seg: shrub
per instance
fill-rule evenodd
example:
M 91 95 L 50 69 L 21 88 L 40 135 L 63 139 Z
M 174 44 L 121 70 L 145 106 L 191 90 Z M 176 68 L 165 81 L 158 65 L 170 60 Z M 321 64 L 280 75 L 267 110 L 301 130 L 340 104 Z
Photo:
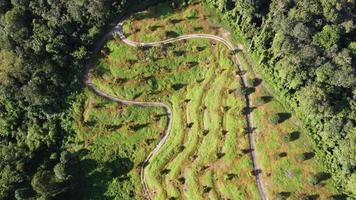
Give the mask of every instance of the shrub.
M 318 178 L 316 176 L 312 176 L 311 178 L 310 176 L 309 183 L 313 185 L 317 185 L 319 182 Z
M 292 138 L 290 134 L 288 134 L 284 136 L 283 139 L 284 142 L 289 142 L 293 139 Z
M 248 79 L 247 82 L 249 87 L 254 87 L 254 79 Z
M 270 123 L 275 125 L 279 123 L 281 119 L 279 115 L 278 114 L 274 114 L 272 115 L 271 115 L 269 119 Z
M 236 94 L 240 96 L 244 96 L 246 93 L 246 89 L 244 88 L 239 88 L 236 90 Z
M 255 100 L 256 103 L 259 104 L 264 104 L 265 102 L 263 98 L 261 97 L 257 97 Z
M 306 160 L 306 156 L 303 152 L 302 154 L 298 154 L 296 157 L 297 160 L 301 162 L 302 161 Z
M 196 18 L 198 14 L 196 10 L 192 9 L 193 10 L 189 10 L 186 14 L 187 15 L 185 15 L 187 19 L 192 19 Z
M 290 196 L 290 192 L 280 192 L 276 195 L 276 199 L 279 200 L 285 200 Z

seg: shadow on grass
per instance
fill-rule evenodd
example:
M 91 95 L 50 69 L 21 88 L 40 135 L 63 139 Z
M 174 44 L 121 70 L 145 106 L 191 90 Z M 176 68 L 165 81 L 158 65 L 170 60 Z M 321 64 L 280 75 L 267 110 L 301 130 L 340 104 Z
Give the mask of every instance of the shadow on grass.
M 130 178 L 126 175 L 134 168 L 134 163 L 128 158 L 121 158 L 117 157 L 112 160 L 104 162 L 99 161 L 94 159 L 85 159 L 80 162 L 81 166 L 85 169 L 85 173 L 81 175 L 84 182 L 84 189 L 88 195 L 95 199 L 103 198 L 105 193 L 107 189 L 107 183 L 111 181 L 113 178 L 118 177 L 118 181 L 125 181 Z
M 289 113 L 278 113 L 277 115 L 279 116 L 279 120 L 278 123 L 281 123 L 291 118 L 292 115 Z M 292 135 L 294 133 L 293 131 Z M 299 137 L 299 134 L 298 135 Z
M 169 22 L 173 24 L 176 24 L 181 22 L 185 20 L 183 19 L 170 19 Z
M 331 178 L 331 174 L 329 173 L 324 172 L 320 172 L 315 175 L 315 176 L 318 180 L 319 182 L 329 180 Z
M 252 83 L 253 87 L 257 87 L 258 86 L 262 83 L 262 79 L 256 78 L 253 79 L 253 85 Z
M 305 159 L 303 160 L 309 160 L 315 157 L 315 153 L 313 152 L 307 152 L 303 153 Z
M 251 172 L 253 176 L 257 176 L 262 173 L 262 170 L 260 169 L 255 169 L 257 170 L 252 170 Z
M 300 132 L 296 131 L 295 131 L 291 133 L 290 134 L 290 141 L 294 141 L 300 138 Z
M 271 96 L 262 96 L 261 99 L 262 99 L 264 103 L 268 103 L 268 102 L 272 101 L 273 97 Z
M 169 38 L 174 38 L 179 36 L 179 34 L 177 32 L 173 31 L 166 31 L 165 34 L 166 37 Z
M 143 124 L 136 124 L 129 127 L 130 130 L 134 131 L 138 131 L 148 126 L 149 124 L 150 123 L 145 123 Z
M 180 90 L 186 86 L 187 86 L 187 84 L 183 84 L 179 83 L 178 84 L 174 84 L 173 83 L 172 88 L 176 91 Z

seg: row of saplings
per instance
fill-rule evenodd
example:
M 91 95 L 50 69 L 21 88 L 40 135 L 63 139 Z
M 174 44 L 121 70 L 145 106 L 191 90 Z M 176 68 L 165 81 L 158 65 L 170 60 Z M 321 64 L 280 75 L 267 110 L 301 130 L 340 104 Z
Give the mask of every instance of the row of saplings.
M 242 88 L 238 91 L 238 95 L 249 95 L 255 91 L 255 87 L 259 85 L 263 80 L 257 78 L 248 80 L 248 85 L 253 87 Z M 310 177 L 309 183 L 313 185 L 318 185 L 322 186 L 323 184 L 322 182 L 331 178 L 330 174 L 321 172 Z M 291 117 L 291 113 L 275 113 L 269 117 L 269 122 L 274 125 L 276 125 L 283 122 Z M 306 152 L 297 155 L 296 160 L 300 162 L 305 161 L 311 159 L 315 156 L 315 152 Z M 291 142 L 296 140 L 300 138 L 300 133 L 295 131 L 284 136 L 283 139 L 284 142 Z M 257 104 L 262 104 L 267 103 L 273 99 L 269 96 L 256 97 L 255 102 Z M 291 194 L 290 192 L 279 192 L 276 197 L 277 200 L 283 200 L 289 198 Z M 317 199 L 320 195 L 309 195 L 305 194 L 300 196 L 301 200 L 312 200 Z M 329 200 L 344 199 L 344 195 L 333 195 L 327 198 Z M 282 158 L 287 156 L 287 152 L 283 152 L 276 155 L 276 159 Z

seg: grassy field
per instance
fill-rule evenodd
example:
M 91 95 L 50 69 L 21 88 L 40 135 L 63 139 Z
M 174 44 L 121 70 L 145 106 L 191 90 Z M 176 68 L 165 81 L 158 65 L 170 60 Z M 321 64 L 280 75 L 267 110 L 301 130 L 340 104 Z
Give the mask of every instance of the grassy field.
M 160 135 L 164 128 L 166 123 L 164 118 L 157 120 L 156 117 L 165 113 L 162 109 L 146 108 L 141 108 L 133 106 L 122 106 L 96 96 L 87 90 L 82 102 L 78 103 L 78 108 L 74 115 L 77 120 L 77 127 L 78 133 L 76 138 L 77 144 L 74 149 L 80 151 L 80 159 L 82 168 L 83 188 L 85 188 L 85 199 L 142 199 L 139 175 L 139 166 L 147 156 L 147 152 L 151 151 L 158 142 Z
M 229 51 L 220 44 L 202 39 L 194 39 L 160 47 L 145 49 L 136 49 L 125 45 L 118 38 L 108 42 L 102 51 L 96 68 L 91 71 L 90 75 L 95 85 L 102 90 L 112 95 L 132 100 L 166 102 L 172 109 L 173 123 L 171 135 L 159 153 L 146 167 L 147 183 L 154 199 L 260 199 L 252 170 L 244 112 L 246 104 L 243 96 L 239 95 L 241 88 L 240 81 L 236 74 L 236 68 L 230 60 Z M 166 120 L 163 110 L 118 105 L 97 97 L 88 91 L 76 115 L 78 120 L 78 149 L 84 149 L 81 159 L 84 172 L 83 177 L 88 199 L 101 199 L 105 197 L 111 199 L 142 199 L 142 187 L 139 180 L 139 166 L 158 141 Z M 313 154 L 313 147 L 298 124 L 298 120 L 291 116 L 272 96 L 262 80 L 252 72 L 252 65 L 244 53 L 240 52 L 239 57 L 251 80 L 251 87 L 256 88 L 252 96 L 254 104 L 253 117 L 256 130 L 256 148 L 261 169 L 264 187 L 270 199 L 276 199 L 279 193 L 292 199 L 297 199 L 306 195 L 323 199 L 333 193 L 331 186 Z M 208 20 L 215 18 L 210 12 L 206 12 L 200 4 L 191 5 L 183 9 L 173 10 L 169 4 L 162 4 L 132 16 L 124 26 L 124 30 L 131 40 L 144 42 L 155 41 L 183 34 L 200 32 L 214 34 L 229 38 L 229 33 Z M 269 116 L 279 112 L 284 121 L 276 125 L 269 123 Z M 308 179 L 314 175 L 323 175 L 324 181 L 312 186 Z M 304 152 L 308 159 L 300 161 L 299 157 Z M 291 141 L 285 142 L 289 134 Z

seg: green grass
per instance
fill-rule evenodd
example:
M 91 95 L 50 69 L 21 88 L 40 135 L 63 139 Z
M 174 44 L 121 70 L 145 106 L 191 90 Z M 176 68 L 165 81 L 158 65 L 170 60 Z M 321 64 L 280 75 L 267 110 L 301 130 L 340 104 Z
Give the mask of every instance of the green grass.
M 235 75 L 236 69 L 229 57 L 229 51 L 220 44 L 213 46 L 209 40 L 199 39 L 178 42 L 169 46 L 140 50 L 126 45 L 116 39 L 108 42 L 95 68 L 89 73 L 96 87 L 112 95 L 131 100 L 164 102 L 171 106 L 173 119 L 171 134 L 159 153 L 150 162 L 145 170 L 147 184 L 154 199 L 168 199 L 173 197 L 179 199 L 260 199 L 254 176 L 251 174 L 252 166 L 249 150 L 248 136 L 245 132 L 246 120 L 242 112 L 246 105 L 244 97 L 230 90 L 241 88 L 240 81 Z M 139 175 L 139 165 L 158 142 L 159 137 L 163 130 L 167 119 L 163 115 L 157 122 L 155 116 L 164 112 L 160 109 L 122 106 L 99 98 L 87 91 L 82 108 L 76 111 L 78 131 L 78 150 L 83 148 L 88 151 L 81 158 L 84 173 L 83 178 L 87 199 L 142 199 L 142 188 Z M 296 199 L 302 194 L 318 194 L 323 198 L 334 192 L 327 180 L 324 186 L 311 186 L 307 181 L 307 177 L 322 170 L 316 158 L 299 163 L 295 158 L 297 154 L 313 151 L 313 146 L 300 128 L 298 119 L 293 117 L 278 125 L 271 125 L 267 120 L 272 113 L 287 112 L 275 98 L 269 103 L 257 106 L 253 112 L 254 124 L 256 131 L 256 149 L 266 192 L 270 199 L 274 199 L 278 192 L 291 192 L 291 198 Z M 205 19 L 215 19 L 211 12 L 206 12 L 201 5 L 197 4 L 173 12 L 168 3 L 164 3 L 132 16 L 123 28 L 131 40 L 145 42 L 156 41 L 167 38 L 167 31 L 173 31 L 178 35 L 198 32 L 224 35 L 227 33 L 217 28 L 219 26 Z M 251 63 L 242 51 L 238 56 L 250 79 L 255 78 Z M 263 82 L 252 95 L 253 101 L 259 96 L 271 95 Z M 300 138 L 292 142 L 285 143 L 282 136 L 293 131 L 300 131 Z M 122 163 L 132 164 L 124 174 L 117 174 L 119 169 L 126 166 Z M 275 159 L 277 153 L 287 152 L 287 157 Z M 144 125 L 142 129 L 134 130 L 136 125 Z M 120 162 L 122 158 L 127 158 L 124 162 Z
M 252 166 L 249 156 L 236 156 L 236 152 L 241 151 L 241 148 L 248 148 L 247 136 L 242 133 L 245 124 L 245 120 L 241 113 L 245 103 L 243 98 L 227 91 L 240 88 L 239 81 L 234 75 L 236 69 L 228 56 L 230 52 L 220 44 L 212 48 L 210 41 L 201 39 L 183 41 L 164 48 L 160 47 L 142 51 L 124 45 L 119 41 L 113 40 L 108 43 L 107 47 L 110 53 L 99 62 L 101 74 L 94 70 L 91 74 L 95 85 L 108 93 L 129 99 L 134 99 L 144 101 L 165 101 L 171 106 L 173 118 L 172 133 L 159 153 L 146 168 L 147 183 L 155 199 L 165 199 L 173 197 L 181 198 L 185 197 L 197 199 L 212 198 L 234 198 L 238 194 L 242 196 L 249 196 L 256 191 L 248 188 L 255 188 L 254 178 L 249 174 Z M 164 30 L 172 30 L 179 34 L 194 32 L 194 27 L 200 25 L 209 28 L 209 24 L 202 21 L 201 6 L 194 6 L 186 11 L 182 10 L 172 14 L 166 14 L 162 17 L 149 18 L 151 12 L 144 12 L 132 17 L 131 21 L 126 24 L 125 31 L 137 29 L 141 31 L 130 35 L 131 39 L 139 38 L 143 41 L 153 35 L 164 36 L 164 34 L 157 34 L 157 31 L 165 32 L 163 30 L 151 31 L 142 26 L 153 20 L 158 23 L 172 19 L 181 19 L 189 15 L 190 19 L 186 19 L 173 26 L 164 27 Z M 234 178 L 227 183 L 224 179 L 227 173 L 238 174 L 243 173 L 238 178 Z M 203 192 L 205 186 L 211 187 L 211 190 Z M 125 58 L 120 52 L 129 52 Z M 184 177 L 184 183 L 180 183 L 178 179 Z M 204 130 L 208 130 L 210 132 L 205 135 Z M 181 84 L 181 88 L 174 87 Z M 145 35 L 144 39 L 139 34 Z M 254 198 L 259 199 L 255 194 Z M 182 50 L 182 55 L 178 52 Z M 223 109 L 228 106 L 228 110 Z M 161 173 L 167 171 L 165 175 Z M 226 129 L 227 133 L 223 134 Z M 222 156 L 218 156 L 219 152 Z
M 301 127 L 301 122 L 294 116 L 287 120 L 277 125 L 272 125 L 269 121 L 269 117 L 275 113 L 289 113 L 287 109 L 274 97 L 270 102 L 263 104 L 255 104 L 256 108 L 252 114 L 257 129 L 256 134 L 256 149 L 259 155 L 260 165 L 263 170 L 262 175 L 265 184 L 271 185 L 267 191 L 270 196 L 274 197 L 280 192 L 290 192 L 292 198 L 298 198 L 305 194 L 316 195 L 323 199 L 337 192 L 332 184 L 331 180 L 324 181 L 321 185 L 312 186 L 308 180 L 311 176 L 324 171 L 319 161 L 318 155 L 306 161 L 298 161 L 296 158 L 298 154 L 309 152 L 313 152 L 314 147 L 311 139 Z M 239 57 L 240 61 L 245 68 L 249 71 L 248 75 L 250 79 L 260 77 L 256 75 L 252 69 L 251 61 L 249 61 L 245 53 L 240 52 Z M 252 96 L 252 103 L 258 96 L 271 96 L 271 90 L 266 83 L 263 83 L 257 87 L 255 92 Z M 292 132 L 299 133 L 299 137 L 290 142 L 285 142 L 283 139 L 284 136 Z M 286 156 L 282 158 L 277 158 L 279 153 L 286 153 Z
M 111 199 L 117 198 L 120 199 L 142 199 L 141 189 L 139 175 L 139 165 L 145 158 L 148 151 L 152 150 L 157 143 L 160 132 L 164 129 L 166 119 L 162 118 L 158 121 L 153 120 L 155 116 L 165 113 L 161 108 L 140 108 L 133 106 L 124 107 L 120 105 L 98 97 L 86 90 L 84 99 L 82 103 L 83 107 L 79 107 L 74 114 L 78 121 L 77 125 L 78 135 L 77 134 L 78 145 L 74 148 L 80 151 L 80 161 L 83 173 L 83 188 L 85 188 L 85 199 L 101 199 L 105 197 Z M 133 130 L 134 125 L 146 125 L 138 130 Z

